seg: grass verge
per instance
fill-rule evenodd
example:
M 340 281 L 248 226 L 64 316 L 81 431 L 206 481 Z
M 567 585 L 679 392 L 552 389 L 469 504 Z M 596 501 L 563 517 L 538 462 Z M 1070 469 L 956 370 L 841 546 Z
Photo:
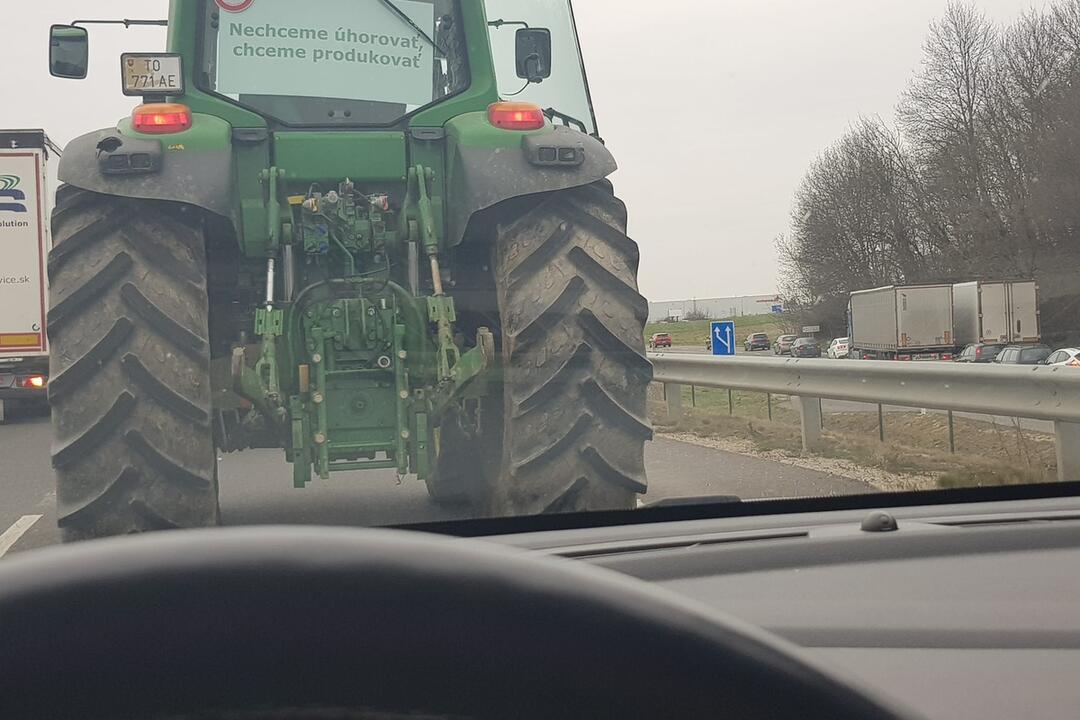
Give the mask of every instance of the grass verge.
M 931 478 L 927 486 L 945 488 L 1036 483 L 1056 480 L 1056 461 L 1053 436 L 1044 433 L 965 418 L 954 419 L 955 454 L 949 450 L 947 417 L 943 414 L 911 412 L 885 413 L 886 442 L 879 441 L 877 413 L 869 412 L 826 413 L 824 420 L 824 448 L 815 456 L 846 461 L 873 472 Z M 667 418 L 661 388 L 654 386 L 650 398 L 650 416 L 659 432 L 686 433 L 704 438 L 742 440 L 759 453 L 775 453 L 794 458 L 804 458 L 798 414 L 786 396 L 772 396 L 772 420 L 765 394 L 732 391 L 730 411 L 727 390 L 699 388 L 693 394 L 697 407 L 691 405 L 690 388 L 684 388 L 683 415 L 673 421 Z
M 709 336 L 712 321 L 705 321 L 687 321 L 650 323 L 646 325 L 645 336 L 647 340 L 653 333 L 668 333 L 672 335 L 674 346 L 691 346 L 702 345 Z M 763 332 L 768 333 L 771 343 L 778 335 L 788 333 L 790 322 L 781 315 L 765 314 L 761 315 L 751 315 L 732 318 L 736 325 L 736 337 L 740 345 L 749 334 Z

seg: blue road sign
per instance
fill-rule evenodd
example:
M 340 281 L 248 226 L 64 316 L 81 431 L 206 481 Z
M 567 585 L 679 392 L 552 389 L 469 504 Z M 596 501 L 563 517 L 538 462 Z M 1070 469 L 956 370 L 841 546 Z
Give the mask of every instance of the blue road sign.
M 771 305 L 771 314 L 782 314 L 784 311 L 783 305 Z
M 735 325 L 734 321 L 718 321 L 711 324 L 711 334 L 712 354 L 715 356 L 732 356 L 736 354 L 735 335 Z

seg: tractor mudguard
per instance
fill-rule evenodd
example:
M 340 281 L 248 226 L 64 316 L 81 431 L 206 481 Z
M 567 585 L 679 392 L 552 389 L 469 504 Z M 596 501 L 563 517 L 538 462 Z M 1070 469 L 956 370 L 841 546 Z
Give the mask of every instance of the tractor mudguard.
M 448 135 L 451 142 L 449 174 L 450 201 L 447 209 L 448 245 L 460 245 L 472 216 L 503 201 L 528 195 L 583 186 L 605 178 L 618 168 L 612 153 L 598 139 L 566 127 L 547 128 L 536 133 L 520 134 L 494 130 L 502 136 L 500 144 L 483 144 L 479 141 L 492 138 L 492 127 L 479 129 L 467 114 L 448 123 Z
M 59 181 L 87 190 L 111 196 L 173 201 L 196 206 L 234 221 L 233 158 L 230 126 L 217 117 L 196 114 L 192 129 L 184 132 L 159 136 L 137 133 L 131 129 L 130 121 L 122 121 L 117 128 L 100 130 L 83 135 L 70 142 L 64 150 L 59 167 Z

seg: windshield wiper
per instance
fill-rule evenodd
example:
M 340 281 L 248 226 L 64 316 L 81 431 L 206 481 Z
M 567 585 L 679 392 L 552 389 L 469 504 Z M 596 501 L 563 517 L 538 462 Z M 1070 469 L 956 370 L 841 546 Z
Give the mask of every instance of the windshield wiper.
M 583 134 L 588 134 L 588 129 L 583 121 L 573 116 L 561 112 L 551 107 L 549 107 L 543 110 L 544 115 L 550 120 L 554 122 L 556 118 L 562 121 L 564 126 L 568 127 L 573 126 L 577 126 Z
M 389 9 L 400 19 L 406 23 L 436 50 L 441 54 L 445 55 L 442 50 L 436 43 L 420 26 L 391 0 L 381 0 L 382 4 Z
M 643 505 L 641 509 L 646 509 L 670 507 L 695 506 L 723 504 L 737 504 L 742 502 L 740 497 L 732 495 L 711 495 L 707 496 L 666 497 Z
M 530 27 L 526 21 L 497 19 L 488 22 L 488 25 L 497 29 L 505 25 L 519 25 L 528 28 Z

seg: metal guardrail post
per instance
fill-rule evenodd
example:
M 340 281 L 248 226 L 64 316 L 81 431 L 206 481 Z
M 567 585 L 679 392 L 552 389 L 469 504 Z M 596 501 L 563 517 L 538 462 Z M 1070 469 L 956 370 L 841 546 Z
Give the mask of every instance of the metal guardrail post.
M 949 447 L 950 453 L 955 454 L 956 450 L 955 435 L 954 414 L 952 410 L 947 411 L 948 425 Z
M 800 396 L 795 398 L 801 416 L 801 429 L 803 450 L 809 452 L 820 450 L 822 446 L 821 406 L 818 398 Z
M 1063 482 L 1080 480 L 1080 423 L 1056 421 L 1054 425 L 1058 475 L 1058 479 Z
M 676 420 L 682 417 L 682 386 L 678 384 L 669 383 L 664 385 L 667 404 L 667 414 L 669 420 Z

